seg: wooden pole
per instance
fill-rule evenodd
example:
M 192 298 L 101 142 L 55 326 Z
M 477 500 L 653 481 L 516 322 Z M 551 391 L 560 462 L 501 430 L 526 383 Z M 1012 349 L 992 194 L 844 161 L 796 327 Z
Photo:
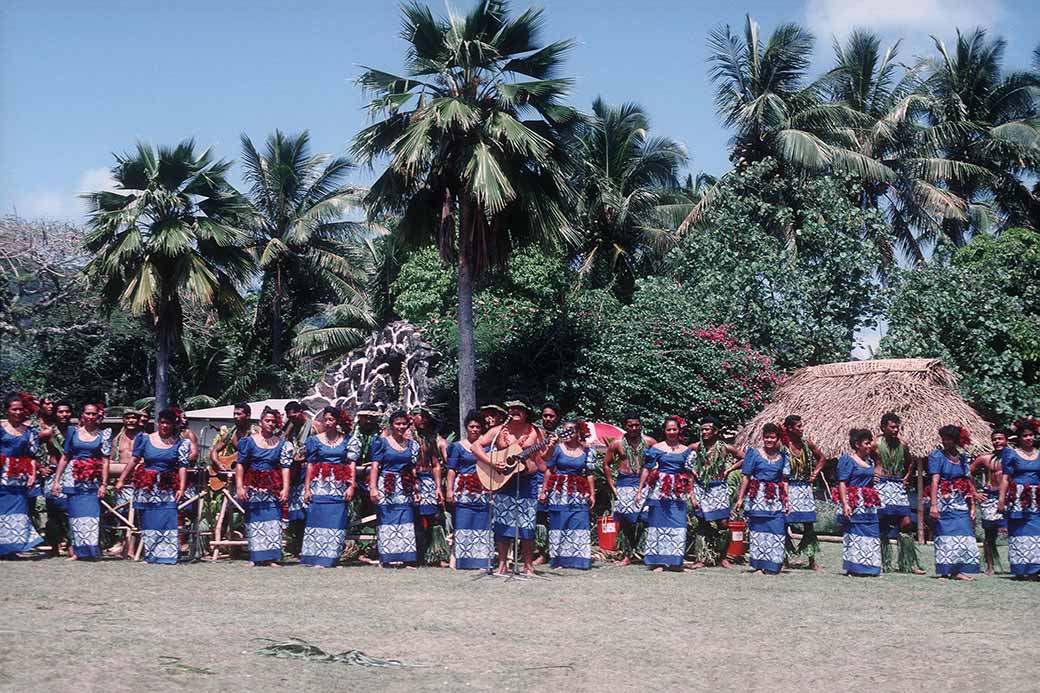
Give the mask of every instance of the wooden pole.
M 922 461 L 919 457 L 915 463 L 917 482 L 918 501 L 917 512 L 917 544 L 924 544 L 925 539 L 924 526 L 923 500 L 924 494 L 924 488 L 922 472 Z

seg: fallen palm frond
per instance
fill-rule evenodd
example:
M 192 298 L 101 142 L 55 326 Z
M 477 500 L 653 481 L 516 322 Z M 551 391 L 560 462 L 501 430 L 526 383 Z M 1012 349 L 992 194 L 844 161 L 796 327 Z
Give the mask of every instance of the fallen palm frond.
M 336 663 L 376 667 L 411 667 L 424 665 L 408 664 L 397 660 L 383 659 L 372 657 L 357 649 L 350 650 L 336 654 L 330 654 L 318 647 L 299 639 L 293 638 L 284 642 L 274 642 L 270 645 L 257 650 L 258 655 L 325 663 Z
M 796 414 L 802 417 L 807 438 L 817 445 L 828 459 L 837 458 L 849 449 L 848 434 L 850 428 L 864 428 L 877 433 L 882 415 L 892 410 L 902 418 L 901 437 L 909 446 L 911 455 L 924 458 L 939 444 L 937 429 L 946 424 L 960 425 L 968 430 L 972 440 L 969 452 L 976 454 L 989 449 L 991 426 L 960 397 L 955 376 L 939 359 L 917 358 L 846 362 L 809 367 L 796 371 L 781 384 L 774 393 L 772 402 L 739 433 L 736 442 L 742 448 L 761 445 L 761 429 L 765 423 L 780 423 L 787 415 Z

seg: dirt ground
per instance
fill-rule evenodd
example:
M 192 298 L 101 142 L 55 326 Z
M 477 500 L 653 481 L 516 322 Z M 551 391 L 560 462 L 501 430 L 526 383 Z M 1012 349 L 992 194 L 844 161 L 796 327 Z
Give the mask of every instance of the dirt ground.
M 278 569 L 252 568 L 245 562 L 164 566 L 108 560 L 93 564 L 51 559 L 0 562 L 0 689 L 16 691 L 227 690 L 332 689 L 363 690 L 680 690 L 901 690 L 980 689 L 998 683 L 1003 690 L 1036 690 L 1040 668 L 1035 652 L 1040 584 L 1014 582 L 1002 575 L 962 584 L 900 574 L 871 579 L 840 576 L 840 547 L 828 543 L 824 556 L 825 574 L 793 569 L 775 578 L 713 568 L 686 574 L 652 574 L 642 568 L 598 564 L 591 572 L 545 570 L 546 580 L 511 582 L 443 569 L 389 570 L 359 565 L 323 571 L 291 564 Z M 386 668 L 269 658 L 256 654 L 257 648 L 295 636 L 332 653 L 357 649 L 373 657 L 397 659 L 414 666 Z

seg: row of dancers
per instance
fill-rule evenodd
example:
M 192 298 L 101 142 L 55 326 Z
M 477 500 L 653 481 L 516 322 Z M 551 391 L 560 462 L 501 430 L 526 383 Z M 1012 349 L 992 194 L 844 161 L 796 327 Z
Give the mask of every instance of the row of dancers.
M 592 565 L 591 509 L 596 505 L 596 467 L 602 468 L 614 515 L 623 537 L 621 565 L 640 559 L 653 570 L 682 570 L 714 565 L 730 568 L 728 520 L 742 514 L 748 525 L 748 562 L 755 573 L 778 573 L 794 555 L 808 558 L 810 568 L 819 569 L 814 485 L 827 461 L 805 434 L 800 416 L 764 427 L 761 447 L 742 451 L 721 439 L 717 419 L 702 419 L 696 441 L 684 442 L 685 422 L 674 416 L 663 421 L 661 442 L 644 434 L 638 414 L 624 415 L 624 436 L 610 443 L 601 461 L 576 422 L 563 422 L 559 407 L 549 403 L 538 412 L 519 399 L 468 414 L 461 439 L 450 443 L 438 434 L 435 416 L 423 406 L 385 416 L 365 407 L 352 419 L 331 406 L 311 420 L 296 402 L 283 413 L 266 408 L 255 427 L 247 404 L 235 405 L 235 425 L 221 433 L 210 452 L 213 463 L 233 452 L 236 497 L 245 511 L 244 526 L 251 561 L 256 565 L 279 565 L 285 547 L 305 565 L 335 566 L 343 552 L 354 498 L 372 503 L 377 514 L 376 549 L 382 566 L 411 566 L 423 562 L 446 508 L 452 513 L 452 566 L 505 573 L 514 540 L 526 573 L 542 558 L 555 567 L 587 569 Z M 186 436 L 179 412 L 160 411 L 154 433 L 131 424 L 115 435 L 101 427 L 97 405 L 84 405 L 77 424 L 64 430 L 57 464 L 40 464 L 41 428 L 28 422 L 30 402 L 20 394 L 5 398 L 6 419 L 0 428 L 0 516 L 0 555 L 29 550 L 42 542 L 30 521 L 29 501 L 35 488 L 46 496 L 49 521 L 53 503 L 64 500 L 69 548 L 75 559 L 99 557 L 100 503 L 113 476 L 115 498 L 132 502 L 138 515 L 144 559 L 153 563 L 176 563 L 179 553 L 178 507 L 187 493 L 187 470 L 198 453 L 198 442 Z M 1023 578 L 1040 574 L 1040 463 L 1034 443 L 1037 422 L 1025 419 L 1016 427 L 1017 446 L 1010 446 L 1008 431 L 993 433 L 994 453 L 970 459 L 961 428 L 947 425 L 937 432 L 940 444 L 927 460 L 928 487 L 925 499 L 934 535 L 936 574 L 966 580 L 980 568 L 974 533 L 975 512 L 981 512 L 988 573 L 996 559 L 996 532 L 1006 526 L 1011 574 Z M 907 486 L 914 466 L 899 433 L 900 418 L 891 412 L 882 419 L 880 437 L 863 428 L 850 431 L 849 450 L 837 460 L 837 487 L 833 492 L 843 534 L 843 571 L 851 575 L 879 575 L 883 567 L 922 573 L 909 531 L 917 503 Z M 478 460 L 490 463 L 489 451 L 516 445 L 535 451 L 505 486 L 490 494 L 475 473 Z M 535 540 L 539 523 L 547 528 L 546 556 L 536 557 Z M 696 516 L 693 561 L 689 561 L 688 511 Z M 899 561 L 893 566 L 889 540 L 898 539 Z M 802 530 L 799 544 L 792 542 L 791 528 Z M 984 477 L 981 490 L 971 480 L 977 473 Z

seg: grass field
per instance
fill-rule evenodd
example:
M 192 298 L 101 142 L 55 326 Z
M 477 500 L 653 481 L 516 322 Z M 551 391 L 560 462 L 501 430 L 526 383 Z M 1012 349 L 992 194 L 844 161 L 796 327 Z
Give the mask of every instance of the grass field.
M 794 569 L 775 578 L 713 568 L 685 574 L 651 574 L 643 568 L 599 564 L 590 572 L 544 570 L 547 580 L 511 582 L 443 569 L 391 570 L 362 566 L 321 571 L 290 564 L 278 569 L 252 568 L 245 562 L 165 566 L 109 561 L 91 564 L 47 559 L 0 562 L 0 688 L 7 690 L 278 690 L 282 689 L 433 690 L 465 688 L 475 690 L 729 690 L 976 690 L 997 684 L 1004 690 L 1037 690 L 1039 667 L 1035 652 L 1040 584 L 1014 582 L 1002 576 L 961 583 L 904 575 L 853 579 L 838 575 L 840 546 L 827 544 L 823 559 L 827 574 Z M 372 657 L 397 659 L 416 666 L 384 668 L 270 658 L 256 654 L 256 649 L 295 636 L 333 653 L 357 648 Z

